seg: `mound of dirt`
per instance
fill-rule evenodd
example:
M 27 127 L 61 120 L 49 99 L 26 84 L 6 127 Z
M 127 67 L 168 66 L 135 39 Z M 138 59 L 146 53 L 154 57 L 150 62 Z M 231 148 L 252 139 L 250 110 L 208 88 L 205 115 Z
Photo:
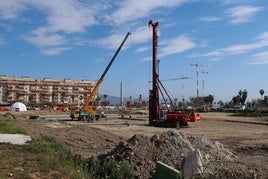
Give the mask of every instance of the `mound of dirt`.
M 232 173 L 237 167 L 234 168 L 233 164 L 235 160 L 235 155 L 229 151 L 225 149 L 222 144 L 216 141 L 212 141 L 201 137 L 193 136 L 186 136 L 179 132 L 175 131 L 169 131 L 161 135 L 155 135 L 150 138 L 144 135 L 136 135 L 131 138 L 127 141 L 122 142 L 111 152 L 107 154 L 100 156 L 101 159 L 114 159 L 117 161 L 121 161 L 128 162 L 133 168 L 138 178 L 151 178 L 155 172 L 155 167 L 156 161 L 160 161 L 172 167 L 182 171 L 184 159 L 196 149 L 199 149 L 202 155 L 204 162 L 204 172 L 203 176 L 214 175 L 219 175 L 223 172 L 223 176 L 237 176 L 237 174 Z M 238 170 L 241 171 L 241 168 Z

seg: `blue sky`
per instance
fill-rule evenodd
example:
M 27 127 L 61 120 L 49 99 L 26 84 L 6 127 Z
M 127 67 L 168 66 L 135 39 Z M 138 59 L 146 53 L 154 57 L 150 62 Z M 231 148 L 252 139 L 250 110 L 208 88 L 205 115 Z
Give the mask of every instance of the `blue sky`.
M 124 97 L 132 96 L 135 100 L 141 93 L 146 99 L 151 86 L 150 82 L 152 70 L 152 28 L 148 28 L 148 20 L 159 21 L 158 32 L 158 57 L 160 61 L 160 79 L 164 80 L 184 76 L 193 78 L 191 79 L 183 80 L 185 99 L 196 95 L 197 87 L 195 67 L 190 65 L 199 63 L 199 96 L 212 94 L 216 100 L 230 101 L 232 97 L 236 95 L 240 89 L 248 90 L 248 100 L 260 98 L 259 90 L 263 89 L 268 92 L 267 70 L 268 64 L 268 1 L 264 0 L 122 0 L 118 1 L 110 0 L 55 0 L 51 1 L 35 0 L 0 0 L 0 47 L 1 75 L 21 77 L 26 76 L 36 79 L 42 79 L 46 77 L 62 80 L 66 78 L 77 80 L 88 79 L 94 81 L 98 80 L 121 42 L 128 31 L 132 33 L 107 74 L 98 93 L 113 96 L 119 96 L 120 82 L 124 83 Z M 175 80 L 162 82 L 172 97 L 181 100 L 182 92 L 182 80 Z

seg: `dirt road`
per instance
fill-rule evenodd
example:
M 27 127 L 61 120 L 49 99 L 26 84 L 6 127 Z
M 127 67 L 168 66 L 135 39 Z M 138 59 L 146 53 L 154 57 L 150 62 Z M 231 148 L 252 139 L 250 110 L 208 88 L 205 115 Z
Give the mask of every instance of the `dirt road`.
M 189 127 L 180 129 L 152 127 L 148 126 L 148 122 L 146 116 L 133 116 L 132 119 L 121 119 L 114 116 L 105 120 L 100 120 L 93 123 L 65 120 L 56 121 L 46 120 L 31 120 L 30 121 L 26 113 L 23 117 L 17 119 L 18 124 L 27 130 L 30 136 L 34 138 L 42 136 L 46 136 L 53 137 L 69 146 L 72 151 L 86 158 L 93 156 L 97 156 L 105 154 L 113 149 L 118 145 L 120 141 L 129 139 L 136 134 L 142 134 L 150 137 L 156 134 L 160 134 L 172 130 L 178 130 L 187 135 L 192 135 L 201 136 L 209 139 L 216 140 L 224 144 L 224 147 L 228 149 L 236 155 L 239 161 L 247 166 L 249 170 L 255 170 L 262 174 L 262 176 L 268 176 L 268 118 L 266 117 L 261 118 L 253 117 L 236 117 L 223 113 L 202 113 L 203 118 L 202 121 L 195 123 L 190 123 Z

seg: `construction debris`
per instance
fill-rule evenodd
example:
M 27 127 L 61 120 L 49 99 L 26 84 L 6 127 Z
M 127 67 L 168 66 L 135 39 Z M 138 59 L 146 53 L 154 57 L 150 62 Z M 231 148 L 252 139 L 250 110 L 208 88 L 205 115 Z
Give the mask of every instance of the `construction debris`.
M 21 134 L 0 134 L 0 143 L 8 143 L 18 145 L 23 145 L 27 143 L 27 142 L 32 140 L 30 136 Z
M 202 160 L 202 156 L 199 150 L 200 149 L 197 149 L 188 156 L 185 159 L 183 170 L 183 173 L 184 179 L 190 179 L 195 175 L 197 176 L 202 174 L 203 173 L 203 169 L 204 163 Z
M 229 176 L 236 177 L 241 175 L 233 172 L 240 172 L 242 169 L 235 171 L 235 169 L 229 170 L 232 166 L 235 160 L 235 155 L 225 149 L 222 144 L 216 141 L 212 141 L 201 137 L 191 136 L 186 136 L 179 132 L 175 131 L 169 131 L 160 135 L 155 135 L 150 138 L 150 137 L 143 135 L 135 135 L 127 141 L 122 142 L 111 152 L 106 155 L 101 156 L 100 158 L 114 159 L 118 161 L 123 161 L 127 162 L 132 166 L 136 173 L 138 178 L 150 178 L 154 175 L 157 161 L 161 161 L 165 164 L 185 173 L 186 172 L 189 177 L 189 172 L 187 173 L 185 167 L 188 168 L 184 163 L 189 159 L 186 158 L 198 149 L 198 152 L 195 152 L 197 157 L 195 166 L 199 169 L 191 174 L 198 174 L 201 176 L 222 176 Z

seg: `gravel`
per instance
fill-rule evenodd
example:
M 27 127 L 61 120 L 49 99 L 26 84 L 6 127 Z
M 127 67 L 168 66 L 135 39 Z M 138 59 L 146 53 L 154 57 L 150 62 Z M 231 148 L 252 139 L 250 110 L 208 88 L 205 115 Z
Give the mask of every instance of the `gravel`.
M 23 145 L 27 143 L 29 141 L 31 141 L 31 137 L 27 135 L 19 134 L 0 134 L 0 143 L 8 143 L 18 145 Z

